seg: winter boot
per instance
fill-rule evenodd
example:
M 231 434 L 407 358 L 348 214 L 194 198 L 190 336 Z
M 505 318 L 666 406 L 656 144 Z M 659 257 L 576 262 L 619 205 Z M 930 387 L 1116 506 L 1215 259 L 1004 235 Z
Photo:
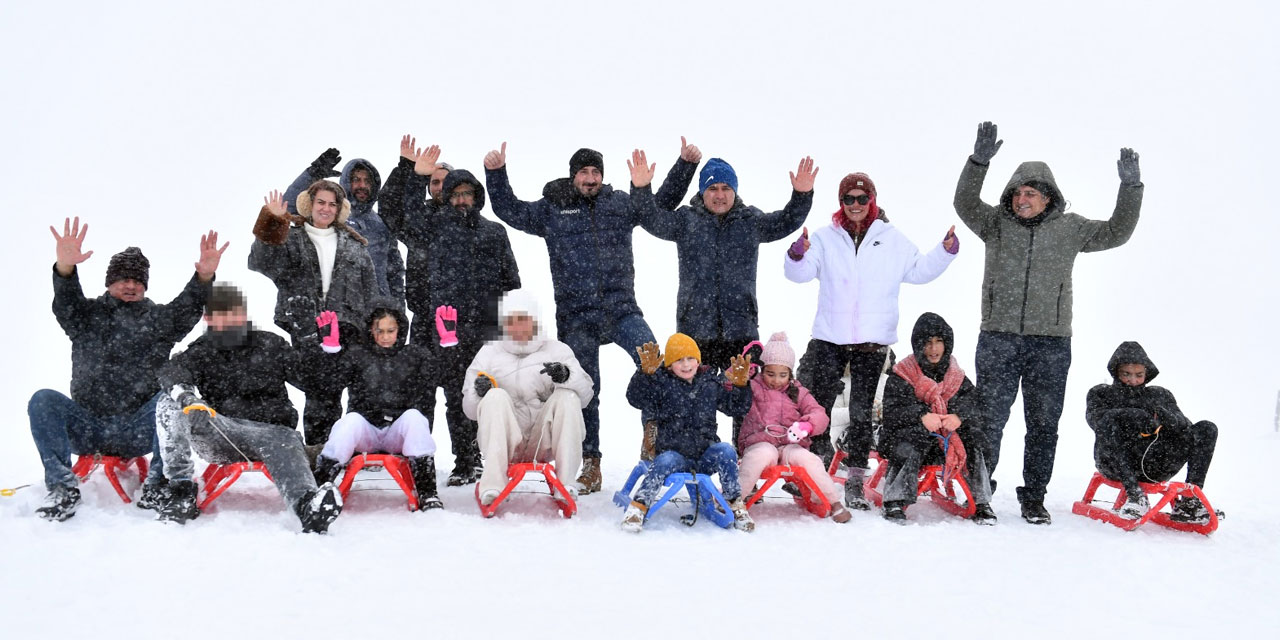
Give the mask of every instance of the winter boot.
M 474 483 L 478 481 L 483 471 L 483 467 L 479 454 L 473 455 L 464 454 L 457 457 L 454 468 L 447 481 L 447 486 L 461 486 Z
M 74 515 L 81 501 L 81 494 L 78 487 L 65 487 L 59 486 L 50 491 L 46 499 L 46 505 L 37 509 L 36 513 L 42 518 L 53 521 L 65 521 Z
M 1137 520 L 1147 513 L 1149 509 L 1149 503 L 1145 494 L 1129 494 L 1125 503 L 1118 510 L 1119 515 L 1123 518 L 1131 520 Z
M 851 512 L 841 503 L 838 502 L 833 504 L 830 516 L 833 521 L 841 524 L 848 523 L 852 518 Z
M 754 530 L 755 523 L 749 514 L 743 499 L 740 497 L 730 502 L 730 507 L 734 516 L 734 527 L 739 530 L 746 532 L 750 532 Z
M 141 494 L 136 503 L 138 508 L 150 510 L 157 510 L 168 501 L 168 480 L 162 477 L 159 481 L 153 483 L 149 482 L 143 485 Z
M 340 493 L 332 483 L 326 483 L 309 492 L 299 499 L 293 507 L 301 522 L 303 533 L 326 533 L 329 526 L 340 514 L 342 507 L 342 498 Z
M 418 499 L 419 511 L 443 508 L 443 504 L 437 494 L 437 483 L 434 456 L 427 456 L 413 457 L 408 459 Z
M 1021 515 L 1026 522 L 1036 525 L 1046 525 L 1051 524 L 1051 516 L 1044 506 L 1042 501 L 1032 500 L 1028 500 L 1021 503 Z
M 845 483 L 845 503 L 849 509 L 860 510 L 866 511 L 871 509 L 871 504 L 864 498 L 863 489 L 863 478 L 866 470 L 858 467 L 849 467 L 849 475 Z
M 641 460 L 652 462 L 656 456 L 657 420 L 650 420 L 644 423 L 643 428 L 642 448 L 640 458 Z
M 199 514 L 197 503 L 198 487 L 194 481 L 188 480 L 176 480 L 169 483 L 166 500 L 156 508 L 157 520 L 184 524 L 188 521 L 196 518 Z
M 636 501 L 632 501 L 624 514 L 621 524 L 622 529 L 628 532 L 637 533 L 642 530 L 647 512 L 648 506 Z
M 336 482 L 343 469 L 344 465 L 338 460 L 321 455 L 317 455 L 313 467 L 315 480 L 318 485 Z
M 1193 496 L 1178 497 L 1169 518 L 1174 522 L 1190 524 L 1207 524 L 1210 519 L 1210 512 L 1199 499 Z M 1226 516 L 1223 511 L 1216 511 L 1216 515 L 1220 519 Z
M 991 508 L 989 504 L 976 504 L 974 513 L 970 518 L 975 524 L 992 526 L 998 523 L 997 516 Z
M 580 495 L 586 495 L 600 491 L 602 487 L 602 481 L 600 465 L 601 458 L 598 455 L 593 457 L 584 457 L 580 475 L 576 481 Z
M 883 506 L 883 518 L 896 524 L 906 524 L 906 518 L 903 504 L 899 502 L 885 502 Z

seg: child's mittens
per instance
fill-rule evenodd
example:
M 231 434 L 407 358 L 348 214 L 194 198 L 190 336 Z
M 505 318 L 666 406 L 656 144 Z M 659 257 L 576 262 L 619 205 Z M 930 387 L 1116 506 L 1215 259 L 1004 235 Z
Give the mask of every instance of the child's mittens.
M 338 319 L 336 312 L 327 310 L 321 312 L 316 320 L 319 329 L 329 325 L 330 329 L 329 334 L 323 338 L 322 349 L 328 353 L 338 353 L 342 348 L 340 340 Z
M 800 441 L 809 436 L 813 429 L 812 424 L 804 421 L 797 421 L 790 426 L 787 431 L 787 437 L 789 442 L 793 444 L 799 443 Z
M 747 385 L 749 378 L 749 371 L 748 360 L 743 356 L 732 356 L 730 362 L 730 366 L 725 372 L 726 380 L 735 387 L 743 387 Z
M 647 375 L 651 375 L 657 371 L 662 362 L 662 357 L 659 348 L 656 343 L 650 342 L 636 348 L 640 361 L 641 370 Z

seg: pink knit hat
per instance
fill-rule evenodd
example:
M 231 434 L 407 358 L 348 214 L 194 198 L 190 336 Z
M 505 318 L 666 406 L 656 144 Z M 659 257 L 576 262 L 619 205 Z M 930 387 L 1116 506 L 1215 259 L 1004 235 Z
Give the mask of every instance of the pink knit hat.
M 782 365 L 794 370 L 796 357 L 795 352 L 789 343 L 785 331 L 772 334 L 767 344 L 763 348 L 761 358 L 762 365 Z

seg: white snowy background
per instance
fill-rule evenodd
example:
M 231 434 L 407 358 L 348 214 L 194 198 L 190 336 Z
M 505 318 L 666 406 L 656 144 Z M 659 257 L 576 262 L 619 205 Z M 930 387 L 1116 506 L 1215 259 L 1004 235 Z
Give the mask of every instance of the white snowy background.
M 1124 634 L 1271 636 L 1279 632 L 1280 508 L 1269 490 L 1280 445 L 1277 427 L 1275 193 L 1277 8 L 1266 2 L 1023 2 L 453 3 L 0 3 L 0 174 L 11 180 L 0 328 L 6 354 L 0 387 L 0 487 L 32 486 L 0 500 L 0 628 L 4 637 L 334 637 L 398 632 L 465 637 L 709 636 L 884 637 Z M 1128 245 L 1076 261 L 1074 354 L 1046 528 L 1023 524 L 1011 489 L 1020 483 L 1022 422 L 1017 404 L 1004 440 L 995 528 L 979 528 L 922 504 L 901 528 L 861 512 L 845 527 L 814 519 L 783 500 L 759 507 L 755 534 L 679 525 L 669 507 L 639 537 L 620 533 L 610 498 L 636 460 L 639 418 L 622 396 L 633 365 L 616 346 L 602 349 L 605 493 L 582 498 L 579 516 L 563 522 L 544 498 L 522 495 L 495 520 L 482 520 L 468 488 L 442 490 L 445 512 L 411 513 L 377 481 L 362 482 L 328 536 L 305 536 L 264 479 L 245 479 L 185 528 L 154 523 L 151 514 L 120 503 L 99 474 L 85 488 L 85 505 L 72 521 L 52 525 L 32 515 L 45 492 L 24 406 L 37 388 L 69 389 L 71 347 L 49 311 L 54 241 L 46 228 L 76 214 L 90 225 L 81 275 L 87 294 L 98 295 L 108 257 L 128 245 L 140 245 L 152 262 L 150 298 L 167 302 L 190 276 L 200 234 L 212 227 L 231 243 L 217 276 L 247 288 L 258 325 L 269 328 L 275 288 L 246 268 L 251 226 L 265 192 L 283 188 L 326 147 L 373 161 L 385 177 L 394 165 L 401 134 L 443 146 L 443 160 L 481 175 L 483 154 L 507 140 L 509 170 L 517 195 L 536 200 L 545 181 L 566 175 L 569 154 L 584 145 L 604 152 L 606 181 L 626 189 L 628 152 L 641 146 L 665 174 L 683 136 L 736 168 L 744 201 L 768 210 L 782 207 L 790 191 L 787 175 L 806 154 L 821 166 L 810 229 L 828 224 L 841 176 L 868 171 L 894 224 L 924 248 L 957 224 L 961 256 L 938 281 L 903 288 L 899 334 L 905 340 L 919 312 L 938 311 L 955 327 L 960 360 L 972 373 L 983 247 L 960 223 L 951 206 L 955 182 L 981 120 L 996 121 L 1005 144 L 993 162 L 984 196 L 992 202 L 1019 161 L 1048 161 L 1073 211 L 1105 219 L 1115 203 L 1118 149 L 1139 150 L 1146 195 L 1138 228 Z M 1229 516 L 1211 538 L 1151 528 L 1129 533 L 1069 513 L 1092 471 L 1092 435 L 1082 420 L 1086 389 L 1107 379 L 1104 362 L 1123 339 L 1142 342 L 1190 418 L 1216 420 L 1222 433 L 1205 491 Z M 800 352 L 809 335 L 818 286 L 785 282 L 779 241 L 760 250 L 761 336 L 785 329 Z M 638 300 L 660 342 L 674 330 L 675 246 L 636 232 Z M 512 230 L 522 278 L 553 313 L 545 244 Z M 446 432 L 439 428 L 440 468 L 452 468 Z

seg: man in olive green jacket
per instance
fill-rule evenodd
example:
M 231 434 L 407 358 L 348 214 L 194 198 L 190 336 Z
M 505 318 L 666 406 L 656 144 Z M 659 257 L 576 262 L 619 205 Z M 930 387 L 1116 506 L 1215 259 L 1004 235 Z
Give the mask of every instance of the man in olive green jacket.
M 1143 193 L 1137 154 L 1131 149 L 1122 149 L 1118 165 L 1121 184 L 1114 212 L 1109 220 L 1093 220 L 1065 211 L 1066 203 L 1048 166 L 1042 162 L 1024 162 L 1018 167 L 1002 192 L 998 207 L 981 202 L 980 193 L 990 162 L 1002 144 L 995 125 L 987 121 L 979 126 L 974 152 L 966 162 L 955 192 L 954 206 L 964 224 L 987 245 L 982 290 L 982 321 L 976 356 L 977 386 L 981 390 L 990 432 L 989 470 L 993 473 L 998 462 L 1002 433 L 1021 382 L 1026 428 L 1023 470 L 1024 486 L 1016 488 L 1024 519 L 1034 524 L 1048 524 L 1051 518 L 1043 505 L 1045 490 L 1051 477 L 1071 355 L 1072 271 L 1077 253 L 1111 249 L 1126 243 L 1137 225 Z

